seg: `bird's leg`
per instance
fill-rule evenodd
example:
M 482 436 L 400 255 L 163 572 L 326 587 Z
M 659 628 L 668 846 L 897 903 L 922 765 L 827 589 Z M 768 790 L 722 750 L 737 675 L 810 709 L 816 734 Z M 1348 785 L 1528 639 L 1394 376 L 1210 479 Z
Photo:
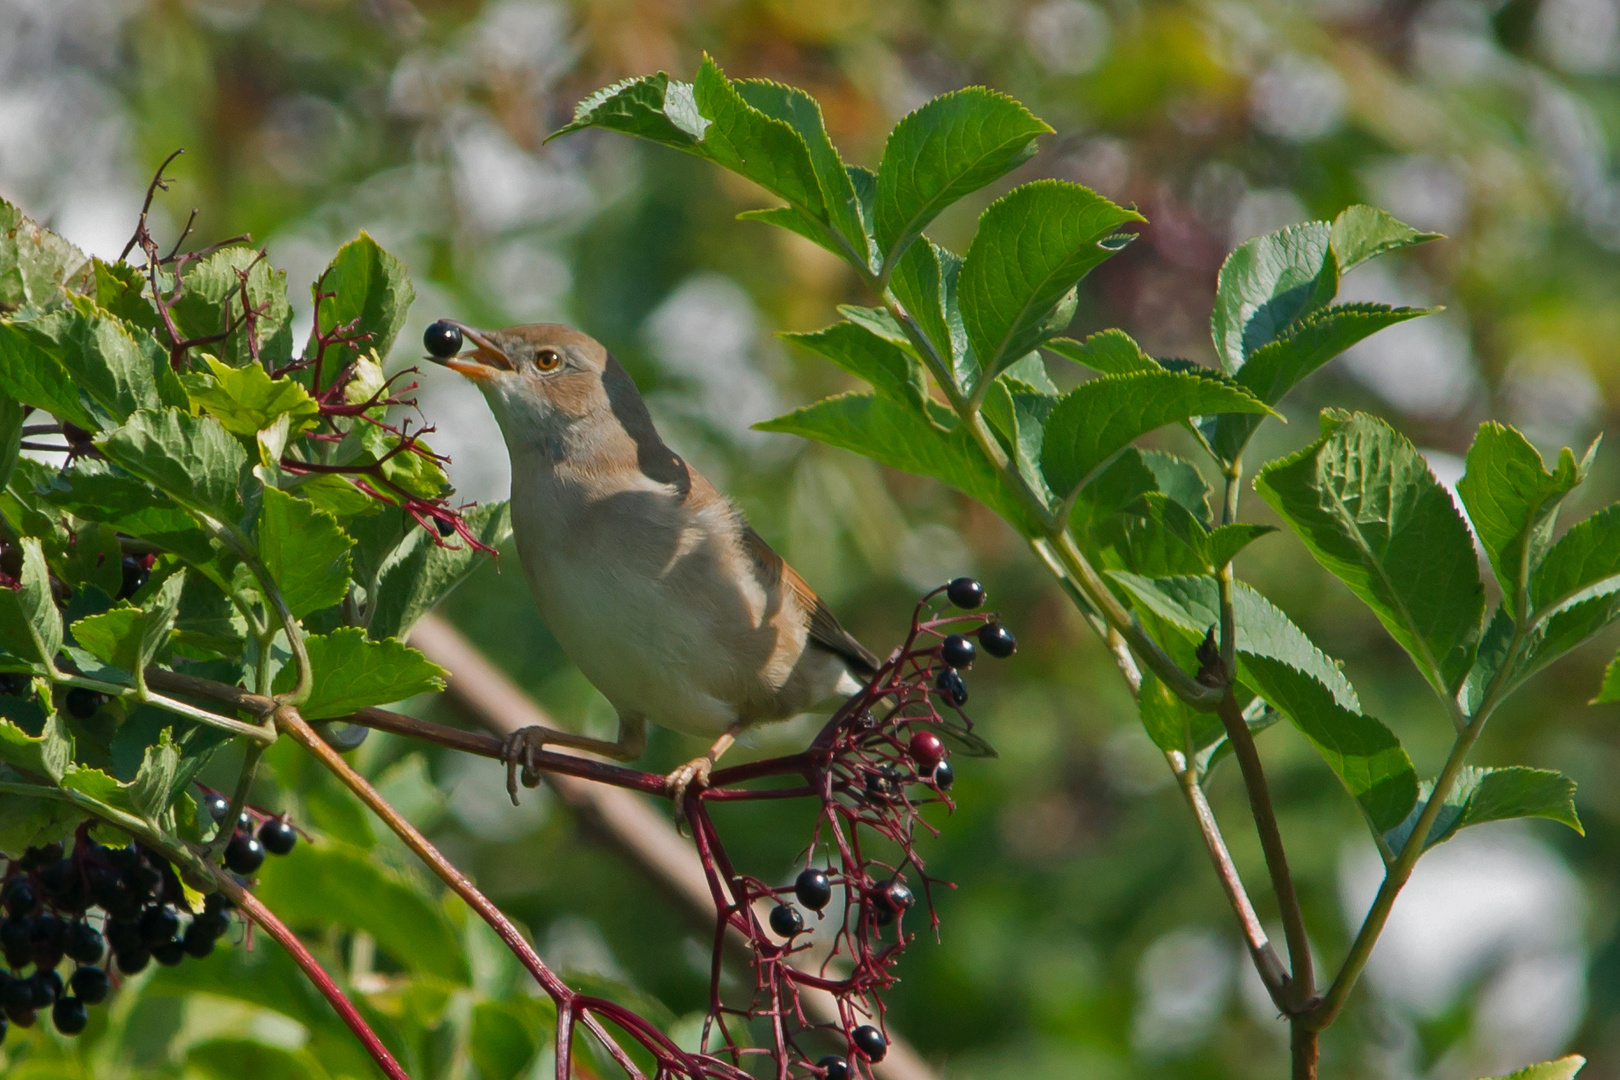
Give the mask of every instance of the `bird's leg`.
M 502 742 L 501 757 L 507 768 L 507 789 L 514 806 L 518 805 L 518 780 L 527 788 L 535 788 L 541 779 L 533 756 L 549 744 L 588 751 L 621 761 L 635 760 L 645 751 L 647 736 L 645 718 L 620 714 L 617 740 L 610 741 L 539 726 L 524 727 L 507 736 Z
M 711 747 L 707 754 L 684 764 L 666 776 L 666 790 L 674 802 L 677 822 L 685 822 L 684 798 L 687 790 L 694 782 L 700 788 L 707 786 L 712 771 L 718 759 L 735 741 L 743 726 L 739 721 L 730 725 Z

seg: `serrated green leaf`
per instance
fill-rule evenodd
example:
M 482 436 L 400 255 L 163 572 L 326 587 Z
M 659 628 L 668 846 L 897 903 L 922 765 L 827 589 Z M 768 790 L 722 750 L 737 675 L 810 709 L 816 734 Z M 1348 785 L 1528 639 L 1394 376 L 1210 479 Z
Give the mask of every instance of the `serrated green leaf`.
M 155 744 L 148 746 L 136 775 L 128 787 L 130 803 L 141 817 L 149 821 L 156 822 L 173 800 L 181 763 L 181 755 L 173 740 L 171 728 L 164 728 Z
M 415 528 L 389 554 L 380 571 L 376 597 L 370 602 L 368 632 L 373 639 L 406 637 L 415 623 L 469 576 L 488 556 L 463 543 L 457 549 L 439 546 L 425 529 Z M 463 512 L 463 518 L 482 543 L 498 548 L 511 534 L 509 506 L 503 501 Z
M 1192 755 L 1223 737 L 1222 723 L 1213 714 L 1192 709 L 1149 670 L 1144 670 L 1137 700 L 1139 716 L 1150 739 L 1163 751 Z
M 204 346 L 234 367 L 253 362 L 285 363 L 291 357 L 291 309 L 287 293 L 286 273 L 272 268 L 259 250 L 239 245 L 218 250 L 185 270 L 183 290 L 170 309 L 180 333 L 187 339 L 229 335 Z M 244 312 L 248 306 L 254 307 L 254 343 L 249 343 Z
M 958 301 L 962 257 L 922 237 L 907 249 L 892 271 L 890 282 L 891 289 L 934 348 L 935 353 L 944 360 L 959 393 L 966 397 L 974 393 L 980 377 L 980 367 L 967 334 Z
M 1185 508 L 1206 528 L 1209 524 L 1208 487 L 1197 467 L 1190 462 L 1166 452 L 1128 447 L 1079 492 L 1069 519 L 1078 533 L 1104 524 L 1112 515 L 1127 511 L 1149 492 L 1161 492 Z
M 1318 679 L 1273 658 L 1250 655 L 1243 662 L 1262 697 L 1297 725 L 1358 802 L 1375 834 L 1380 836 L 1403 822 L 1418 798 L 1418 782 L 1413 764 L 1395 734 L 1379 720 L 1344 707 Z
M 1443 238 L 1442 234 L 1421 232 L 1401 222 L 1385 211 L 1364 205 L 1353 205 L 1341 212 L 1332 223 L 1330 243 L 1341 276 L 1367 260 L 1397 249 Z
M 194 563 L 209 562 L 214 552 L 208 537 L 197 529 L 193 518 L 173 500 L 107 462 L 94 458 L 80 457 L 54 476 L 38 492 L 48 503 L 86 519 L 104 523 L 124 533 L 147 540 Z
M 1337 290 L 1338 273 L 1330 248 L 1331 226 L 1326 222 L 1307 222 L 1245 241 L 1226 258 L 1219 275 L 1216 300 L 1212 313 L 1212 334 L 1222 370 L 1235 375 L 1255 351 L 1276 339 L 1299 318 L 1329 303 Z
M 1260 594 L 1242 582 L 1235 582 L 1233 592 L 1239 681 L 1264 696 L 1261 676 L 1251 676 L 1246 665 L 1250 658 L 1268 659 L 1302 673 L 1322 685 L 1339 708 L 1360 713 L 1360 703 L 1354 689 L 1338 664 L 1321 651 L 1298 626 Z M 1127 589 L 1136 602 L 1180 631 L 1185 642 L 1201 641 L 1208 630 L 1220 624 L 1219 589 L 1214 577 L 1186 576 L 1152 579 L 1116 570 L 1109 575 Z
M 1480 630 L 1484 596 L 1471 536 L 1451 497 L 1410 442 L 1381 420 L 1362 414 L 1323 413 L 1323 438 L 1293 455 L 1268 464 L 1256 478 L 1255 487 L 1323 565 L 1356 593 L 1410 656 L 1437 693 L 1449 699 L 1470 669 Z
M 41 786 L 41 794 L 37 796 L 0 791 L 0 852 L 19 853 L 31 847 L 41 847 L 54 842 L 70 842 L 76 826 L 87 817 L 83 811 L 54 795 L 54 788 Z
M 1076 282 L 1118 250 L 1102 243 L 1126 223 L 1145 219 L 1080 185 L 1058 180 L 1042 180 L 1019 186 L 984 210 L 961 270 L 959 296 L 965 328 L 981 366 L 989 378 L 1063 328 L 1069 319 L 1053 317 Z
M 31 323 L 0 321 L 0 391 L 24 404 L 46 412 L 58 419 L 91 431 L 99 430 L 101 425 L 67 372 L 46 347 L 49 342 L 30 331 Z
M 803 436 L 861 454 L 890 467 L 942 480 L 990 507 L 1030 536 L 1039 528 L 1013 494 L 1007 490 L 972 438 L 963 430 L 955 416 L 940 406 L 931 405 L 926 416 L 885 396 L 851 393 L 827 399 L 775 419 L 755 424 L 755 429 Z
M 145 269 L 125 263 L 108 263 L 98 258 L 92 258 L 93 288 L 92 298 L 97 306 L 125 321 L 154 334 L 162 325 L 157 312 L 144 295 L 148 284 Z
M 700 140 L 701 151 L 708 159 L 761 185 L 818 222 L 828 219 L 820 184 L 806 140 L 794 124 L 767 114 L 742 92 L 743 88 L 727 79 L 713 60 L 706 55 L 693 83 L 694 100 L 701 115 L 709 121 Z M 755 82 L 748 92 L 760 101 L 792 111 L 799 111 L 783 86 Z M 810 100 L 809 109 L 814 112 L 815 127 L 819 129 L 819 111 Z M 864 245 L 855 249 L 864 259 Z
M 355 542 L 340 526 L 336 518 L 310 502 L 266 486 L 256 528 L 259 553 L 294 617 L 301 619 L 312 612 L 340 603 L 347 594 L 350 574 L 350 549 Z
M 1503 591 L 1503 603 L 1509 614 L 1519 613 L 1531 581 L 1548 549 L 1559 503 L 1583 478 L 1571 450 L 1563 449 L 1555 473 L 1548 472 L 1538 451 L 1516 430 L 1492 421 L 1481 425 L 1467 456 L 1465 473 L 1458 484 L 1458 492 Z M 1620 555 L 1620 533 L 1615 534 L 1615 552 Z
M 1571 1080 L 1586 1063 L 1586 1059 L 1579 1055 L 1569 1055 L 1555 1060 L 1529 1065 L 1497 1080 Z
M 137 607 L 126 601 L 103 613 L 81 619 L 72 626 L 73 635 L 80 647 L 104 662 L 142 679 L 146 668 L 167 641 L 178 613 L 187 574 L 182 570 L 170 575 L 142 606 Z
M 1252 542 L 1276 530 L 1274 526 L 1238 522 L 1219 526 L 1209 532 L 1206 544 L 1206 557 L 1211 569 L 1217 569 L 1229 562 Z
M 1040 460 L 1046 422 L 1058 399 L 1057 395 L 1011 377 L 1011 367 L 1007 373 L 997 378 L 986 394 L 982 410 L 1026 484 L 1046 502 L 1050 502 L 1050 493 L 1040 469 Z
M 970 87 L 936 97 L 899 121 L 888 137 L 877 177 L 875 214 L 876 234 L 883 267 L 892 266 L 932 219 L 949 204 L 999 178 L 1034 154 L 1036 137 L 1053 130 L 1012 98 L 981 87 Z
M 1042 347 L 1105 375 L 1159 370 L 1161 365 L 1146 354 L 1134 340 L 1121 329 L 1107 329 L 1091 335 L 1083 342 L 1063 337 L 1054 338 L 1043 343 Z
M 78 289 L 84 285 L 89 268 L 87 256 L 71 243 L 28 218 L 13 204 L 0 198 L 0 315 L 28 304 L 41 310 L 59 298 L 64 288 Z
M 47 355 L 59 365 L 78 392 L 81 404 L 96 417 L 95 431 L 123 422 L 137 409 L 159 408 L 164 404 L 156 382 L 152 355 L 143 349 L 135 334 L 151 339 L 143 331 L 133 330 L 85 298 L 75 298 L 68 306 L 41 319 L 20 324 Z
M 875 246 L 860 218 L 858 197 L 848 170 L 826 132 L 820 104 L 803 90 L 766 80 L 747 79 L 732 84 L 743 101 L 766 115 L 789 125 L 804 143 L 820 193 L 825 221 L 847 246 L 841 256 L 874 271 Z
M 1209 573 L 1206 530 L 1187 509 L 1158 491 L 1143 495 L 1129 508 L 1093 527 L 1088 536 L 1089 543 L 1105 549 L 1103 563 L 1110 569 L 1122 568 L 1151 578 Z
M 49 573 L 40 541 L 34 536 L 21 537 L 22 565 L 19 581 L 15 587 L 0 586 L 0 649 L 42 671 L 55 671 L 55 658 L 62 645 L 62 623 L 50 589 Z
M 1275 405 L 1303 379 L 1359 341 L 1376 332 L 1409 319 L 1432 313 L 1440 309 L 1396 308 L 1374 304 L 1338 305 L 1305 315 L 1275 338 L 1252 352 L 1236 374 L 1236 381 L 1268 405 Z M 1227 461 L 1236 460 L 1263 418 L 1228 414 L 1217 419 L 1208 434 L 1217 454 Z
M 27 699 L 0 695 L 0 760 L 19 770 L 58 782 L 73 762 L 74 741 L 63 719 L 52 704 L 50 685 L 42 680 L 35 680 L 32 693 Z
M 878 335 L 867 325 L 844 321 L 812 333 L 785 333 L 778 335 L 831 361 L 845 371 L 871 384 L 877 391 L 921 411 L 928 398 L 925 374 L 921 362 L 909 351 Z
M 80 586 L 92 585 L 110 598 L 118 593 L 122 583 L 122 547 L 116 530 L 104 524 L 93 522 L 79 525 L 75 531 L 74 540 L 65 558 L 57 558 L 55 568 L 64 583 L 77 592 Z
M 183 374 L 182 380 L 191 400 L 215 417 L 232 434 L 251 437 L 283 416 L 289 417 L 290 434 L 295 434 L 313 425 L 319 414 L 319 406 L 304 387 L 288 376 L 272 380 L 262 366 L 255 364 L 232 368 L 210 357 L 204 357 L 205 372 Z
M 17 400 L 0 391 L 0 490 L 8 485 L 15 469 L 19 455 L 24 413 L 22 406 Z
M 224 522 L 232 522 L 242 514 L 238 483 L 249 458 L 239 442 L 212 416 L 191 417 L 173 409 L 137 412 L 124 425 L 102 436 L 95 444 L 111 461 L 151 484 L 186 508 Z
M 1620 504 L 1614 504 L 1576 523 L 1548 551 L 1531 577 L 1530 590 L 1531 606 L 1538 616 L 1561 607 L 1588 590 L 1605 589 L 1608 584 L 1620 589 L 1620 583 L 1612 580 L 1620 576 Z
M 1574 804 L 1575 782 L 1557 771 L 1515 766 L 1511 767 L 1477 770 L 1460 828 L 1492 821 L 1532 817 L 1557 821 L 1584 835 Z
M 314 333 L 353 322 L 357 331 L 371 335 L 365 342 L 329 346 L 326 355 L 328 377 L 373 349 L 379 358 L 387 356 L 416 295 L 404 265 L 362 230 L 356 238 L 342 246 L 328 265 L 319 283 L 319 291 L 336 294 L 321 302 L 306 354 L 314 355 Z
M 665 72 L 623 80 L 597 91 L 580 102 L 570 123 L 548 137 L 547 141 L 589 127 L 600 127 L 633 135 L 690 152 L 703 135 L 708 122 L 698 114 L 690 84 L 672 82 Z
M 1068 499 L 1114 454 L 1139 437 L 1159 427 L 1198 416 L 1226 412 L 1266 412 L 1267 407 L 1242 390 L 1217 380 L 1189 373 L 1160 370 L 1099 377 L 1081 385 L 1064 396 L 1054 408 L 1047 426 L 1042 455 L 1042 468 L 1055 495 Z
M 422 653 L 394 639 L 370 640 L 359 627 L 342 627 L 327 635 L 308 635 L 305 640 L 309 654 L 313 680 L 312 691 L 300 710 L 307 720 L 325 720 L 349 715 L 361 708 L 384 705 L 443 688 L 445 671 L 425 658 Z M 291 690 L 296 676 L 293 664 L 280 669 L 273 685 L 276 694 Z

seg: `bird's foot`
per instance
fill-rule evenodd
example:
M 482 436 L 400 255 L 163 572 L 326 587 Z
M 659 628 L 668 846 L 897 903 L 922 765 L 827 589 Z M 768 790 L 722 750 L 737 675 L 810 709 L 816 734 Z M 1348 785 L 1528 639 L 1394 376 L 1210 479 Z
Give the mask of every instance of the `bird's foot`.
M 540 774 L 534 763 L 534 753 L 545 749 L 547 729 L 537 726 L 529 726 L 518 730 L 507 736 L 502 742 L 500 759 L 507 767 L 507 790 L 514 806 L 519 806 L 518 783 L 520 779 L 524 787 L 533 789 L 540 783 Z
M 685 800 L 688 789 L 695 784 L 700 789 L 708 786 L 709 780 L 715 764 L 711 756 L 703 756 L 686 763 L 669 773 L 665 779 L 666 791 L 673 800 L 678 827 L 684 827 L 687 819 Z

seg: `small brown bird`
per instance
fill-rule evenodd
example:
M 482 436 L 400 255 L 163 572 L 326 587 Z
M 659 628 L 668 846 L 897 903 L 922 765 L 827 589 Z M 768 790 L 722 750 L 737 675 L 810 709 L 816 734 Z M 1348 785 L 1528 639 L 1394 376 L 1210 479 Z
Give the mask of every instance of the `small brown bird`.
M 424 339 L 430 352 L 478 384 L 503 432 L 512 465 L 511 515 L 519 558 L 541 614 L 570 659 L 617 710 L 620 725 L 616 742 L 536 726 L 510 736 L 504 751 L 512 799 L 520 766 L 526 786 L 537 782 L 530 754 L 548 744 L 586 749 L 627 761 L 643 753 L 648 721 L 691 735 L 715 739 L 709 753 L 671 772 L 666 781 L 678 807 L 689 784 L 706 784 L 714 763 L 744 729 L 795 715 L 836 694 L 852 694 L 877 667 L 878 659 L 848 633 L 802 578 L 751 528 L 737 509 L 661 439 L 631 377 L 601 343 L 562 324 L 535 324 L 489 333 L 446 321 L 432 325 Z

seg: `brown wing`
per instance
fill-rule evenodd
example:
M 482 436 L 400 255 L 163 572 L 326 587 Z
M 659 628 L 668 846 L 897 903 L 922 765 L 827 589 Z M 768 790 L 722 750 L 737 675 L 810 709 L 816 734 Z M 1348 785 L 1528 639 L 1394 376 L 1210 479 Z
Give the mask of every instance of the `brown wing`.
M 743 537 L 749 552 L 764 579 L 778 583 L 783 589 L 793 594 L 803 607 L 810 611 L 808 634 L 810 644 L 844 659 L 855 674 L 866 676 L 876 673 L 880 659 L 857 640 L 839 623 L 838 619 L 797 572 L 748 525 L 743 523 Z

